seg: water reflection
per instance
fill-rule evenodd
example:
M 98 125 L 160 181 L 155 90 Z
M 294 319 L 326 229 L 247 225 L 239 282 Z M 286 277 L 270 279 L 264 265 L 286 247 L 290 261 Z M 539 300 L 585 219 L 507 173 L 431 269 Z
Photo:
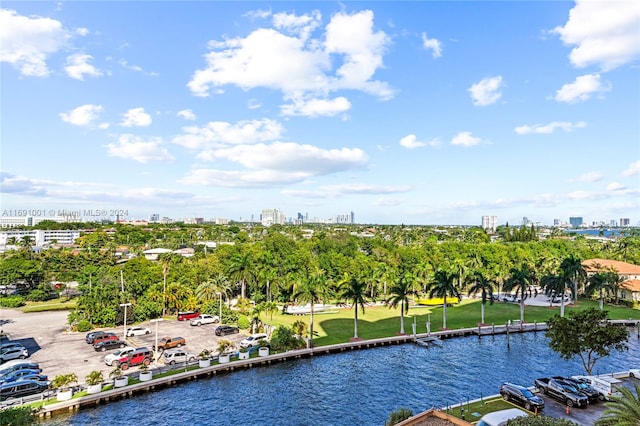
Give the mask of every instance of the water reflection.
M 234 425 L 258 422 L 267 425 L 363 425 L 384 424 L 390 412 L 400 407 L 410 408 L 416 413 L 429 408 L 444 406 L 496 393 L 501 383 L 507 380 L 532 386 L 534 378 L 549 375 L 584 374 L 580 361 L 564 361 L 548 348 L 547 340 L 542 332 L 510 335 L 510 349 L 507 350 L 505 336 L 471 337 L 447 340 L 439 347 L 425 348 L 408 344 L 317 357 L 239 371 L 162 390 L 80 412 L 72 417 L 56 418 L 48 424 L 93 425 L 107 425 L 137 421 L 144 421 L 153 424 Z M 630 339 L 630 351 L 617 353 L 596 363 L 595 373 L 622 371 L 640 367 L 640 343 L 634 332 Z

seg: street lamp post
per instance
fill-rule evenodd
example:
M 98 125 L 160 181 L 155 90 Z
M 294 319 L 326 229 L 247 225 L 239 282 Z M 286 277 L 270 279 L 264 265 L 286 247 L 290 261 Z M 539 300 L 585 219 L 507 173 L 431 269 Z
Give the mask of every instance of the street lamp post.
M 126 336 L 127 326 L 127 309 L 130 305 L 131 307 L 131 303 L 122 303 L 124 304 L 120 304 L 119 306 L 124 308 L 124 336 L 123 340 L 127 341 L 126 340 L 127 334 Z
M 156 324 L 155 329 L 155 339 L 154 354 L 155 362 L 159 361 L 158 360 L 158 323 L 164 320 L 163 318 L 156 318 L 158 319 L 154 319 L 150 320 L 151 323 L 155 323 Z

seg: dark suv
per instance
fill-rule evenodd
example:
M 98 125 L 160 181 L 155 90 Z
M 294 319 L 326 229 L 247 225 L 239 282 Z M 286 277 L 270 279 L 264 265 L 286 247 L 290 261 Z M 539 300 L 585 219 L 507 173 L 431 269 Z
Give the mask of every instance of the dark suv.
M 90 344 L 94 344 L 94 339 L 100 336 L 107 334 L 106 332 L 102 331 L 92 331 L 94 332 L 89 332 L 85 337 L 85 339 L 86 343 Z
M 49 387 L 49 382 L 45 381 L 41 382 L 32 380 L 21 380 L 0 385 L 0 401 L 4 401 L 9 399 L 16 398 L 39 393 L 47 391 Z
M 569 377 L 555 376 L 551 378 L 564 382 L 565 382 L 572 386 L 579 392 L 585 395 L 588 399 L 589 403 L 598 402 L 600 394 L 587 382 L 582 380 L 576 379 Z
M 235 334 L 239 333 L 239 329 L 236 327 L 234 327 L 226 325 L 220 325 L 222 326 L 218 326 L 215 330 L 215 335 L 218 336 L 222 336 L 230 334 Z
M 94 344 L 93 346 L 96 352 L 97 351 L 105 351 L 118 348 L 123 348 L 128 345 L 125 341 L 119 340 L 104 340 L 102 341 Z
M 114 333 L 106 333 L 101 335 L 94 337 L 92 344 L 93 344 L 95 348 L 95 345 L 108 340 L 115 341 L 119 340 L 117 335 Z
M 536 410 L 542 410 L 544 407 L 544 400 L 539 397 L 534 395 L 529 389 L 523 386 L 510 383 L 504 383 L 500 389 L 500 393 L 505 401 L 510 401 L 519 405 L 530 411 Z
M 117 366 L 119 365 L 122 370 L 127 370 L 130 366 L 143 365 L 143 364 L 148 366 L 151 363 L 152 355 L 151 351 L 148 348 L 144 347 L 142 348 L 138 348 L 134 351 L 128 355 L 112 363 Z

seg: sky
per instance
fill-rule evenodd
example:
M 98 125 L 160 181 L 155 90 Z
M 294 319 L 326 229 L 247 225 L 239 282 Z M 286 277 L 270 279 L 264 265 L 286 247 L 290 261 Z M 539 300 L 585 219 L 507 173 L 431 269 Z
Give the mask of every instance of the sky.
M 242 220 L 259 219 L 262 209 L 279 209 L 290 219 L 299 213 L 323 220 L 353 212 L 357 224 L 480 225 L 482 215 L 497 216 L 498 224 L 520 224 L 523 217 L 545 225 L 579 215 L 588 223 L 630 218 L 632 225 L 640 225 L 640 1 L 458 1 L 356 2 L 130 1 L 2 2 L 0 13 L 1 143 L 0 180 L 2 216 L 45 216 L 65 210 L 87 212 L 91 219 L 106 219 L 119 210 L 129 219 L 147 219 L 155 212 L 162 217 Z

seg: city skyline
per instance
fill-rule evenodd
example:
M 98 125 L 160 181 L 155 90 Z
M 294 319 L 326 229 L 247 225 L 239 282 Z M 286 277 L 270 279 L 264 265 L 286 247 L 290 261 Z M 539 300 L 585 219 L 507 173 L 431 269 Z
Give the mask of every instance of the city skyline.
M 201 217 L 246 220 L 265 208 L 278 209 L 294 220 L 300 212 L 322 219 L 355 211 L 356 223 L 448 225 L 480 225 L 482 216 L 497 216 L 499 224 L 519 224 L 524 217 L 543 224 L 583 216 L 586 223 L 630 218 L 632 227 L 639 223 L 640 199 L 640 78 L 640 6 L 634 1 L 605 2 L 373 2 L 369 3 L 295 2 L 256 3 L 240 2 L 6 2 L 0 11 L 2 134 L 1 194 L 3 211 L 30 211 L 91 210 L 112 221 L 108 213 L 126 211 L 128 219 L 147 218 L 154 213 L 173 218 Z

